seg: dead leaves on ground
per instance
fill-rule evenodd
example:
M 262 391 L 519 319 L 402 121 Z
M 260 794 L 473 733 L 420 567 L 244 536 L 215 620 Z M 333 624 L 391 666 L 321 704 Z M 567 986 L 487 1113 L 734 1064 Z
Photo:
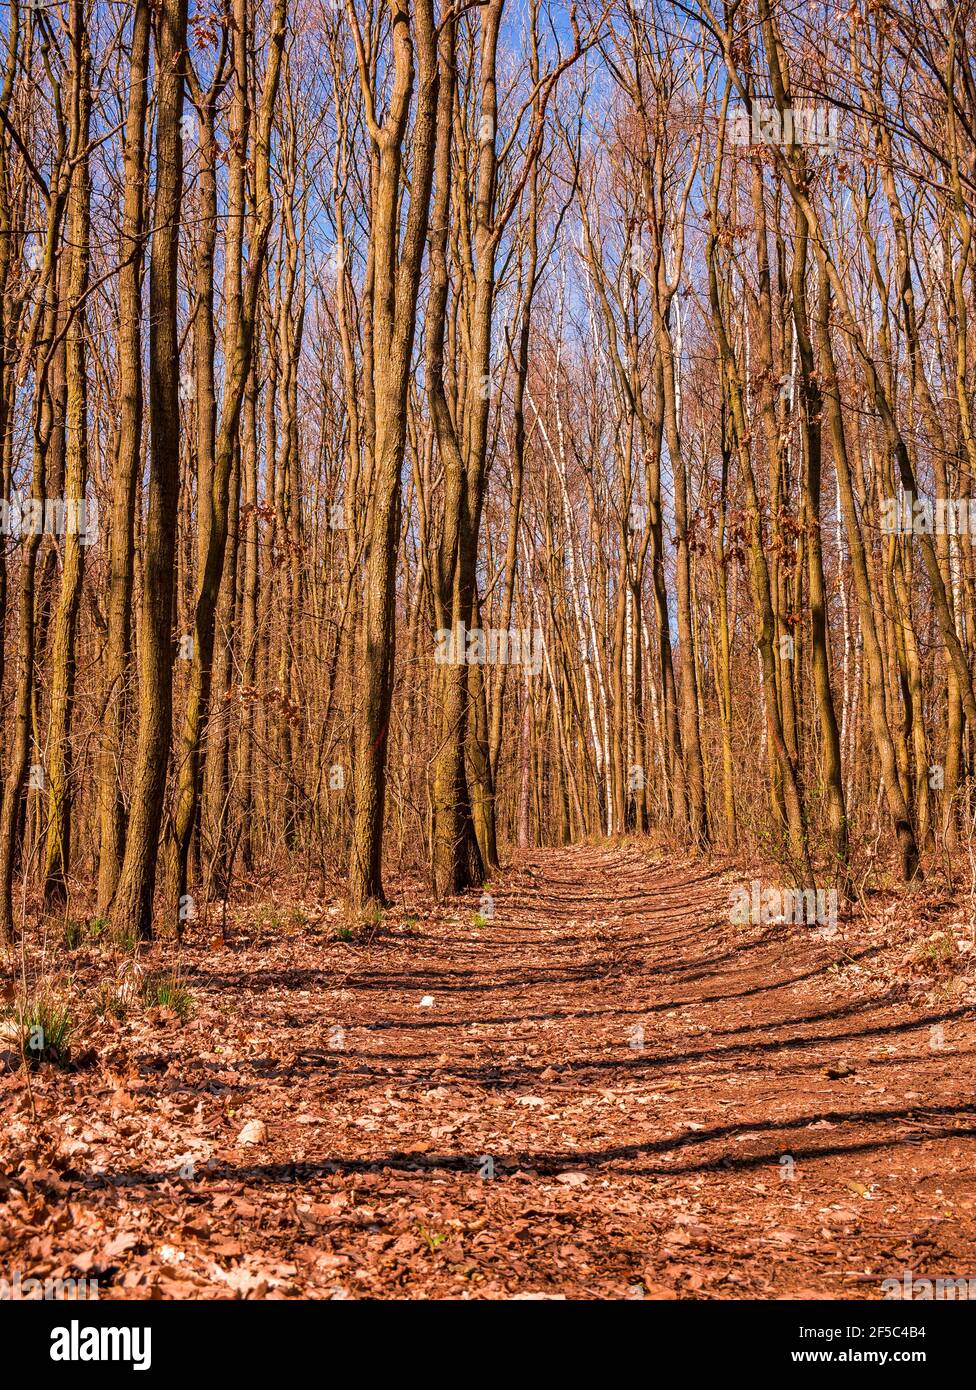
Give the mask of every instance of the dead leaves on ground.
M 966 960 L 962 934 L 940 919 L 913 935 L 888 916 L 848 926 L 838 947 L 783 933 L 768 941 L 721 918 L 722 883 L 698 864 L 652 866 L 632 849 L 543 852 L 494 887 L 495 919 L 474 928 L 470 903 L 440 913 L 414 902 L 408 932 L 391 928 L 354 944 L 319 930 L 329 904 L 232 919 L 229 941 L 189 938 L 179 966 L 194 1007 L 184 1023 L 164 1005 L 89 1020 L 97 1064 L 86 1073 L 34 1072 L 29 1098 L 21 1075 L 1 1076 L 0 1264 L 99 1279 L 102 1298 L 606 1297 L 615 1298 L 872 1295 L 873 1281 L 922 1230 L 939 1233 L 927 1257 L 973 1263 L 976 1238 L 964 1156 L 974 1117 L 962 1059 L 976 1042 L 966 976 L 942 968 Z M 937 971 L 909 998 L 898 970 L 932 930 Z M 74 968 L 94 999 L 104 963 L 79 957 Z

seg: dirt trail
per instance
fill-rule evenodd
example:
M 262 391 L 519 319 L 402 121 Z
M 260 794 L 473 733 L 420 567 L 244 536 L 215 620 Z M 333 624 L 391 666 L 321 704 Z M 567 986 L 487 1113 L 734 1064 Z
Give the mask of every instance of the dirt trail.
M 48 1200 L 72 1203 L 73 1223 L 57 1232 L 38 1215 L 34 1234 L 59 1268 L 86 1260 L 123 1296 L 298 1296 L 880 1297 L 882 1278 L 976 1276 L 974 1012 L 963 1007 L 924 1011 L 871 988 L 868 951 L 806 933 L 729 925 L 729 887 L 719 868 L 673 862 L 656 868 L 634 849 L 578 848 L 533 854 L 493 884 L 494 920 L 477 927 L 478 897 L 363 950 L 297 934 L 269 950 L 196 951 L 190 980 L 198 1010 L 187 1028 L 164 1030 L 90 1100 L 91 1075 L 42 1083 L 38 1115 L 59 1145 Z M 267 1127 L 253 1146 L 235 1142 L 252 1120 Z M 195 1156 L 191 1179 L 173 1176 L 183 1153 Z

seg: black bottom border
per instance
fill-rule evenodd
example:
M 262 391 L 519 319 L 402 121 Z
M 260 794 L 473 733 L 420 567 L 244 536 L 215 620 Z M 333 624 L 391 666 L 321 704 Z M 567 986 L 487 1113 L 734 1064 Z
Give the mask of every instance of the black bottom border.
M 319 1372 L 349 1374 L 351 1361 L 404 1378 L 411 1370 L 428 1381 L 467 1362 L 479 1382 L 501 1375 L 511 1378 L 585 1374 L 577 1357 L 584 1346 L 609 1369 L 637 1363 L 651 1369 L 665 1355 L 689 1371 L 747 1374 L 754 1369 L 788 1374 L 796 1367 L 828 1374 L 835 1368 L 908 1371 L 948 1370 L 968 1363 L 973 1333 L 972 1312 L 964 1299 L 857 1302 L 736 1302 L 636 1300 L 618 1303 L 578 1300 L 422 1302 L 390 1301 L 79 1302 L 8 1301 L 0 1303 L 0 1328 L 22 1376 L 44 1374 L 43 1384 L 163 1380 L 197 1386 L 207 1376 L 245 1376 L 250 1384 L 263 1369 L 279 1383 L 311 1363 Z M 61 1355 L 123 1354 L 128 1349 L 131 1360 L 62 1359 Z

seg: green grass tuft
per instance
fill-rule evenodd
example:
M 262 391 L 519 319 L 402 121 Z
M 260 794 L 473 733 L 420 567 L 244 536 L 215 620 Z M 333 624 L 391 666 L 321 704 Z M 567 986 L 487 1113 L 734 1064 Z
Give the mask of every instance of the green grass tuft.
M 190 992 L 181 981 L 176 972 L 165 972 L 148 976 L 144 982 L 142 997 L 144 1006 L 148 1009 L 156 1007 L 167 1008 L 177 1015 L 181 1023 L 186 1023 L 192 1010 L 193 1000 Z
M 31 999 L 23 1002 L 14 1010 L 11 1028 L 5 1030 L 8 1034 L 13 1033 L 15 1042 L 26 1062 L 33 1067 L 47 1062 L 63 1069 L 69 1065 L 74 1026 L 67 1006 L 44 994 L 40 994 Z

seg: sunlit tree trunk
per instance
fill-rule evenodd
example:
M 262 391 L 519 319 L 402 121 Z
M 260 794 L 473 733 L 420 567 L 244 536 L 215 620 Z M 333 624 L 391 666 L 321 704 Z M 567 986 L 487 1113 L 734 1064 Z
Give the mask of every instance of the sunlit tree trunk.
M 145 939 L 154 935 L 153 907 L 166 775 L 171 742 L 173 637 L 180 451 L 178 297 L 177 279 L 183 167 L 183 119 L 187 10 L 186 0 L 161 0 L 154 19 L 157 88 L 155 163 L 156 179 L 150 271 L 150 332 L 149 365 L 150 449 L 147 513 L 143 549 L 141 624 L 139 655 L 139 729 L 124 858 L 112 910 L 113 925 L 122 933 Z
M 44 868 L 44 902 L 48 911 L 66 902 L 72 833 L 72 759 L 71 740 L 77 658 L 76 637 L 87 535 L 81 533 L 85 518 L 85 496 L 88 477 L 88 407 L 85 299 L 89 272 L 89 198 L 90 55 L 85 0 L 72 0 L 70 14 L 71 85 L 70 92 L 70 148 L 71 176 L 67 215 L 68 265 L 65 288 L 68 318 L 66 334 L 67 435 L 64 506 L 65 524 L 61 589 L 53 624 L 51 654 L 50 725 L 47 776 L 49 792 L 49 811 Z
M 145 249 L 146 123 L 151 22 L 150 0 L 136 0 L 131 35 L 128 102 L 123 163 L 125 186 L 120 244 L 118 361 L 120 413 L 117 450 L 113 468 L 111 506 L 107 539 L 109 548 L 109 584 L 102 712 L 102 731 L 97 768 L 97 800 L 99 827 L 97 908 L 100 915 L 107 914 L 118 882 L 125 836 L 122 759 L 125 734 L 132 703 L 129 690 L 135 557 L 135 521 L 137 488 L 141 470 L 143 418 L 142 291 Z

